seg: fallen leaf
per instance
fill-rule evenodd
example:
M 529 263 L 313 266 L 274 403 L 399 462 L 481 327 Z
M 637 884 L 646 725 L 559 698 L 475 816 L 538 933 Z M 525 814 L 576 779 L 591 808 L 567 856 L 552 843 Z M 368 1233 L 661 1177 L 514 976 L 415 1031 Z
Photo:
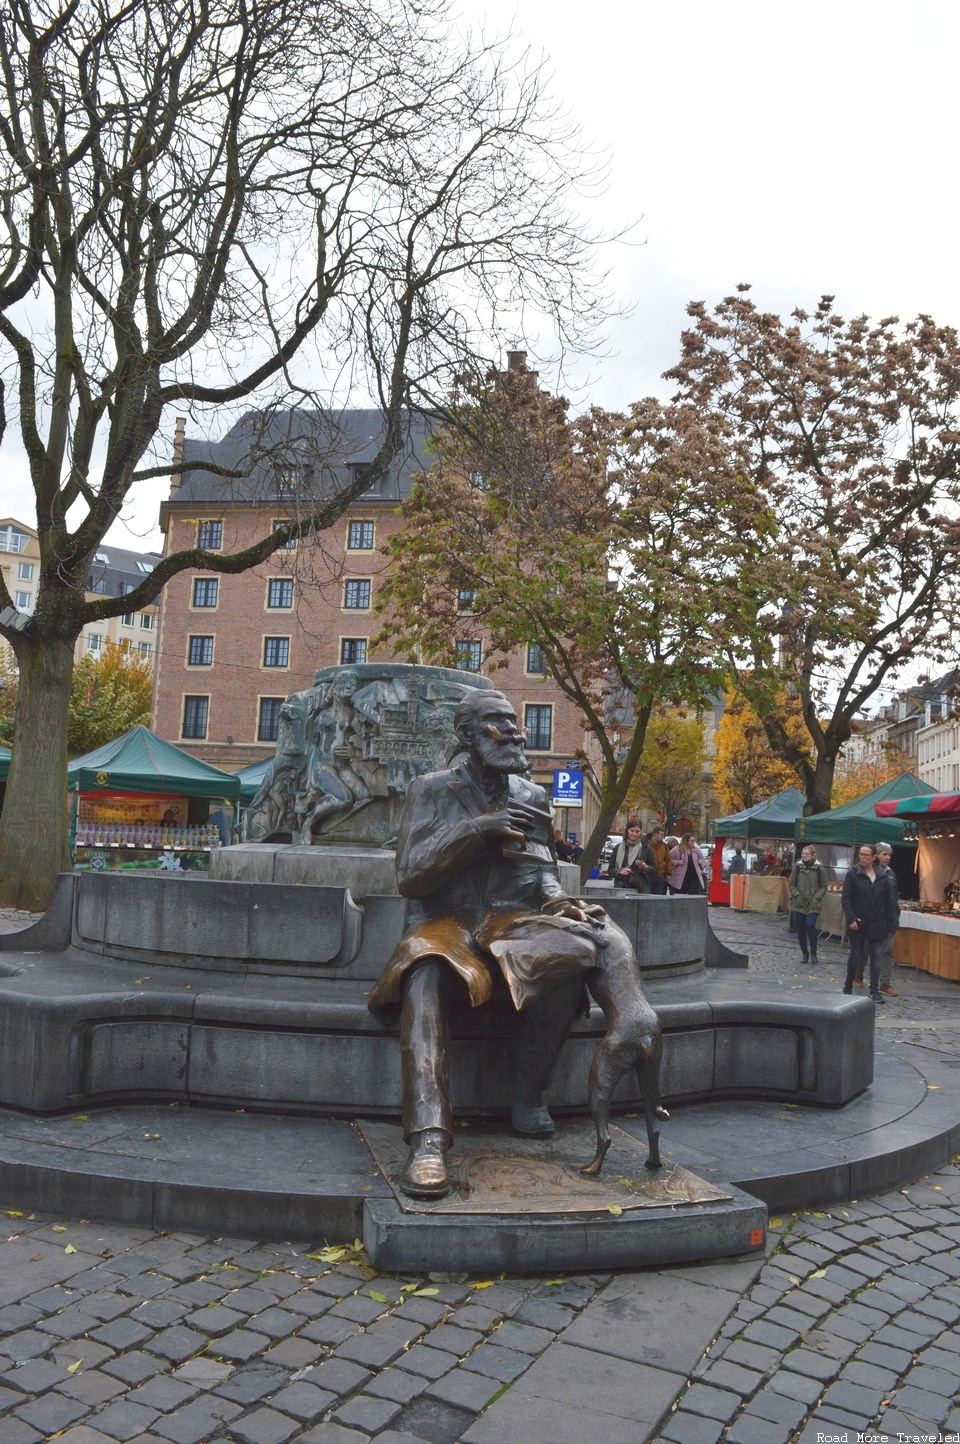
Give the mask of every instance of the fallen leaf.
M 432 1287 L 426 1287 L 424 1288 L 418 1288 L 413 1291 L 413 1297 L 432 1297 L 439 1294 L 439 1289 Z
M 7 1216 L 12 1219 L 20 1219 L 25 1217 L 23 1212 L 15 1210 L 6 1210 Z
M 825 1277 L 826 1271 L 825 1269 L 815 1270 L 811 1275 L 811 1278 L 820 1278 Z
M 74 1374 L 82 1367 L 82 1360 L 79 1360 L 67 1367 L 67 1372 L 70 1374 Z
M 75 1247 L 71 1244 L 67 1244 L 64 1249 L 65 1254 L 75 1254 L 77 1251 Z
M 65 1226 L 56 1224 L 52 1226 L 52 1231 L 56 1233 L 62 1233 L 67 1231 Z
M 606 1206 L 606 1210 L 613 1216 L 620 1216 L 623 1211 L 622 1207 L 612 1203 Z
M 83 1114 L 71 1116 L 71 1121 L 86 1123 L 90 1122 L 90 1116 Z
M 769 1227 L 773 1228 L 777 1228 L 782 1226 L 783 1220 L 780 1218 L 774 1218 L 769 1221 Z
M 544 1286 L 546 1287 L 559 1286 L 565 1284 L 566 1280 L 562 1279 L 553 1279 L 545 1282 Z
M 389 1304 L 387 1298 L 381 1293 L 377 1291 L 371 1290 L 369 1292 L 369 1297 L 376 1302 L 383 1304 Z
M 800 1286 L 800 1279 L 797 1277 L 792 1275 L 788 1277 L 790 1283 L 796 1286 Z
M 469 1284 L 468 1287 L 474 1290 L 482 1290 L 494 1286 L 494 1281 L 487 1281 L 483 1282 L 477 1282 Z

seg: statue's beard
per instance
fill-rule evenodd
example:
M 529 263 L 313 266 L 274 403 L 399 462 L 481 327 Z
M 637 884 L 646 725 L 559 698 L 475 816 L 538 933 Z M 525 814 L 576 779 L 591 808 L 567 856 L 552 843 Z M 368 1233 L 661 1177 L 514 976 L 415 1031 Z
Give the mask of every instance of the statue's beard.
M 476 748 L 481 764 L 485 769 L 505 774 L 519 774 L 528 771 L 528 762 L 521 745 L 513 742 L 494 739 L 493 737 L 480 735 L 476 741 Z

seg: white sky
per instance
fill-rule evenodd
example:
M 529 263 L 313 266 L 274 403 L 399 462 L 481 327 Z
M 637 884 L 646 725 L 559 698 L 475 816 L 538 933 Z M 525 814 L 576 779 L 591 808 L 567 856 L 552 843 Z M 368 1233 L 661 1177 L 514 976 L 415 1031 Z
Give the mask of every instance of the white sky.
M 637 220 L 636 245 L 611 248 L 616 297 L 634 313 L 608 330 L 609 357 L 580 368 L 574 400 L 617 406 L 664 387 L 659 374 L 675 360 L 688 300 L 718 301 L 741 281 L 752 281 L 757 302 L 779 312 L 814 305 L 822 292 L 834 294 L 841 312 L 910 316 L 926 310 L 942 323 L 960 324 L 960 267 L 957 262 L 958 146 L 956 84 L 960 7 L 948 0 L 914 0 L 909 6 L 884 0 L 808 0 L 802 5 L 759 0 L 731 0 L 723 6 L 701 0 L 633 6 L 551 0 L 459 0 L 464 19 L 499 33 L 511 27 L 550 62 L 554 94 L 565 100 L 592 143 L 610 155 L 610 186 L 591 208 L 590 219 L 610 231 Z M 24 468 L 6 442 L 0 472 L 0 513 L 34 519 Z M 109 536 L 117 545 L 155 546 L 157 487 L 135 510 L 132 530 L 118 524 Z

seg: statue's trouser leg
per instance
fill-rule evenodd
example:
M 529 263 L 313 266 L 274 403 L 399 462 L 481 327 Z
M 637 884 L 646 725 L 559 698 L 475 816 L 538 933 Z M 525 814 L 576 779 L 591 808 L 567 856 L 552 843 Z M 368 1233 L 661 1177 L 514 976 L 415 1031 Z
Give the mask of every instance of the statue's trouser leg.
M 427 1129 L 442 1129 L 452 1138 L 452 1113 L 450 1105 L 450 1052 L 444 979 L 446 966 L 438 958 L 425 958 L 409 971 L 405 980 L 400 1022 L 400 1040 L 403 1092 L 402 1115 L 404 1138 L 408 1142 L 411 1135 Z
M 536 1106 L 541 1104 L 566 1037 L 576 1015 L 581 993 L 582 977 L 576 976 L 562 982 L 545 996 L 529 1006 L 520 1013 L 514 1060 L 514 1102 L 521 1105 Z

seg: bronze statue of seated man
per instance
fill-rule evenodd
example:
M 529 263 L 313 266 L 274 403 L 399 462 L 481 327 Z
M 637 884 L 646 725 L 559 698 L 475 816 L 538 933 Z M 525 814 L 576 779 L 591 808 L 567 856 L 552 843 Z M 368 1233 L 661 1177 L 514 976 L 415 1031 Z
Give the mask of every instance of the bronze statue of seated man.
M 410 1150 L 400 1180 L 401 1189 L 413 1197 L 441 1197 L 450 1189 L 446 1155 L 452 1139 L 448 1005 L 458 992 L 475 1007 L 486 1004 L 503 981 L 519 1014 L 512 1122 L 517 1132 L 542 1136 L 555 1130 L 543 1097 L 578 1006 L 584 981 L 602 1008 L 608 1025 L 591 1068 L 590 1095 L 598 1138 L 597 1156 L 584 1172 L 598 1173 L 610 1140 L 606 1125 L 613 1091 L 624 1070 L 636 1065 L 644 1096 L 652 1167 L 660 1166 L 654 1117 L 665 1116 L 659 1108 L 660 1029 L 644 994 L 630 941 L 601 908 L 565 894 L 559 881 L 550 809 L 544 790 L 523 776 L 528 766 L 514 709 L 502 693 L 477 689 L 459 703 L 453 724 L 464 751 L 450 769 L 420 777 L 411 784 L 397 843 L 397 874 L 400 893 L 412 900 L 408 928 L 369 998 L 370 1011 L 387 1022 L 399 1016 L 403 1085 L 403 1129 Z

